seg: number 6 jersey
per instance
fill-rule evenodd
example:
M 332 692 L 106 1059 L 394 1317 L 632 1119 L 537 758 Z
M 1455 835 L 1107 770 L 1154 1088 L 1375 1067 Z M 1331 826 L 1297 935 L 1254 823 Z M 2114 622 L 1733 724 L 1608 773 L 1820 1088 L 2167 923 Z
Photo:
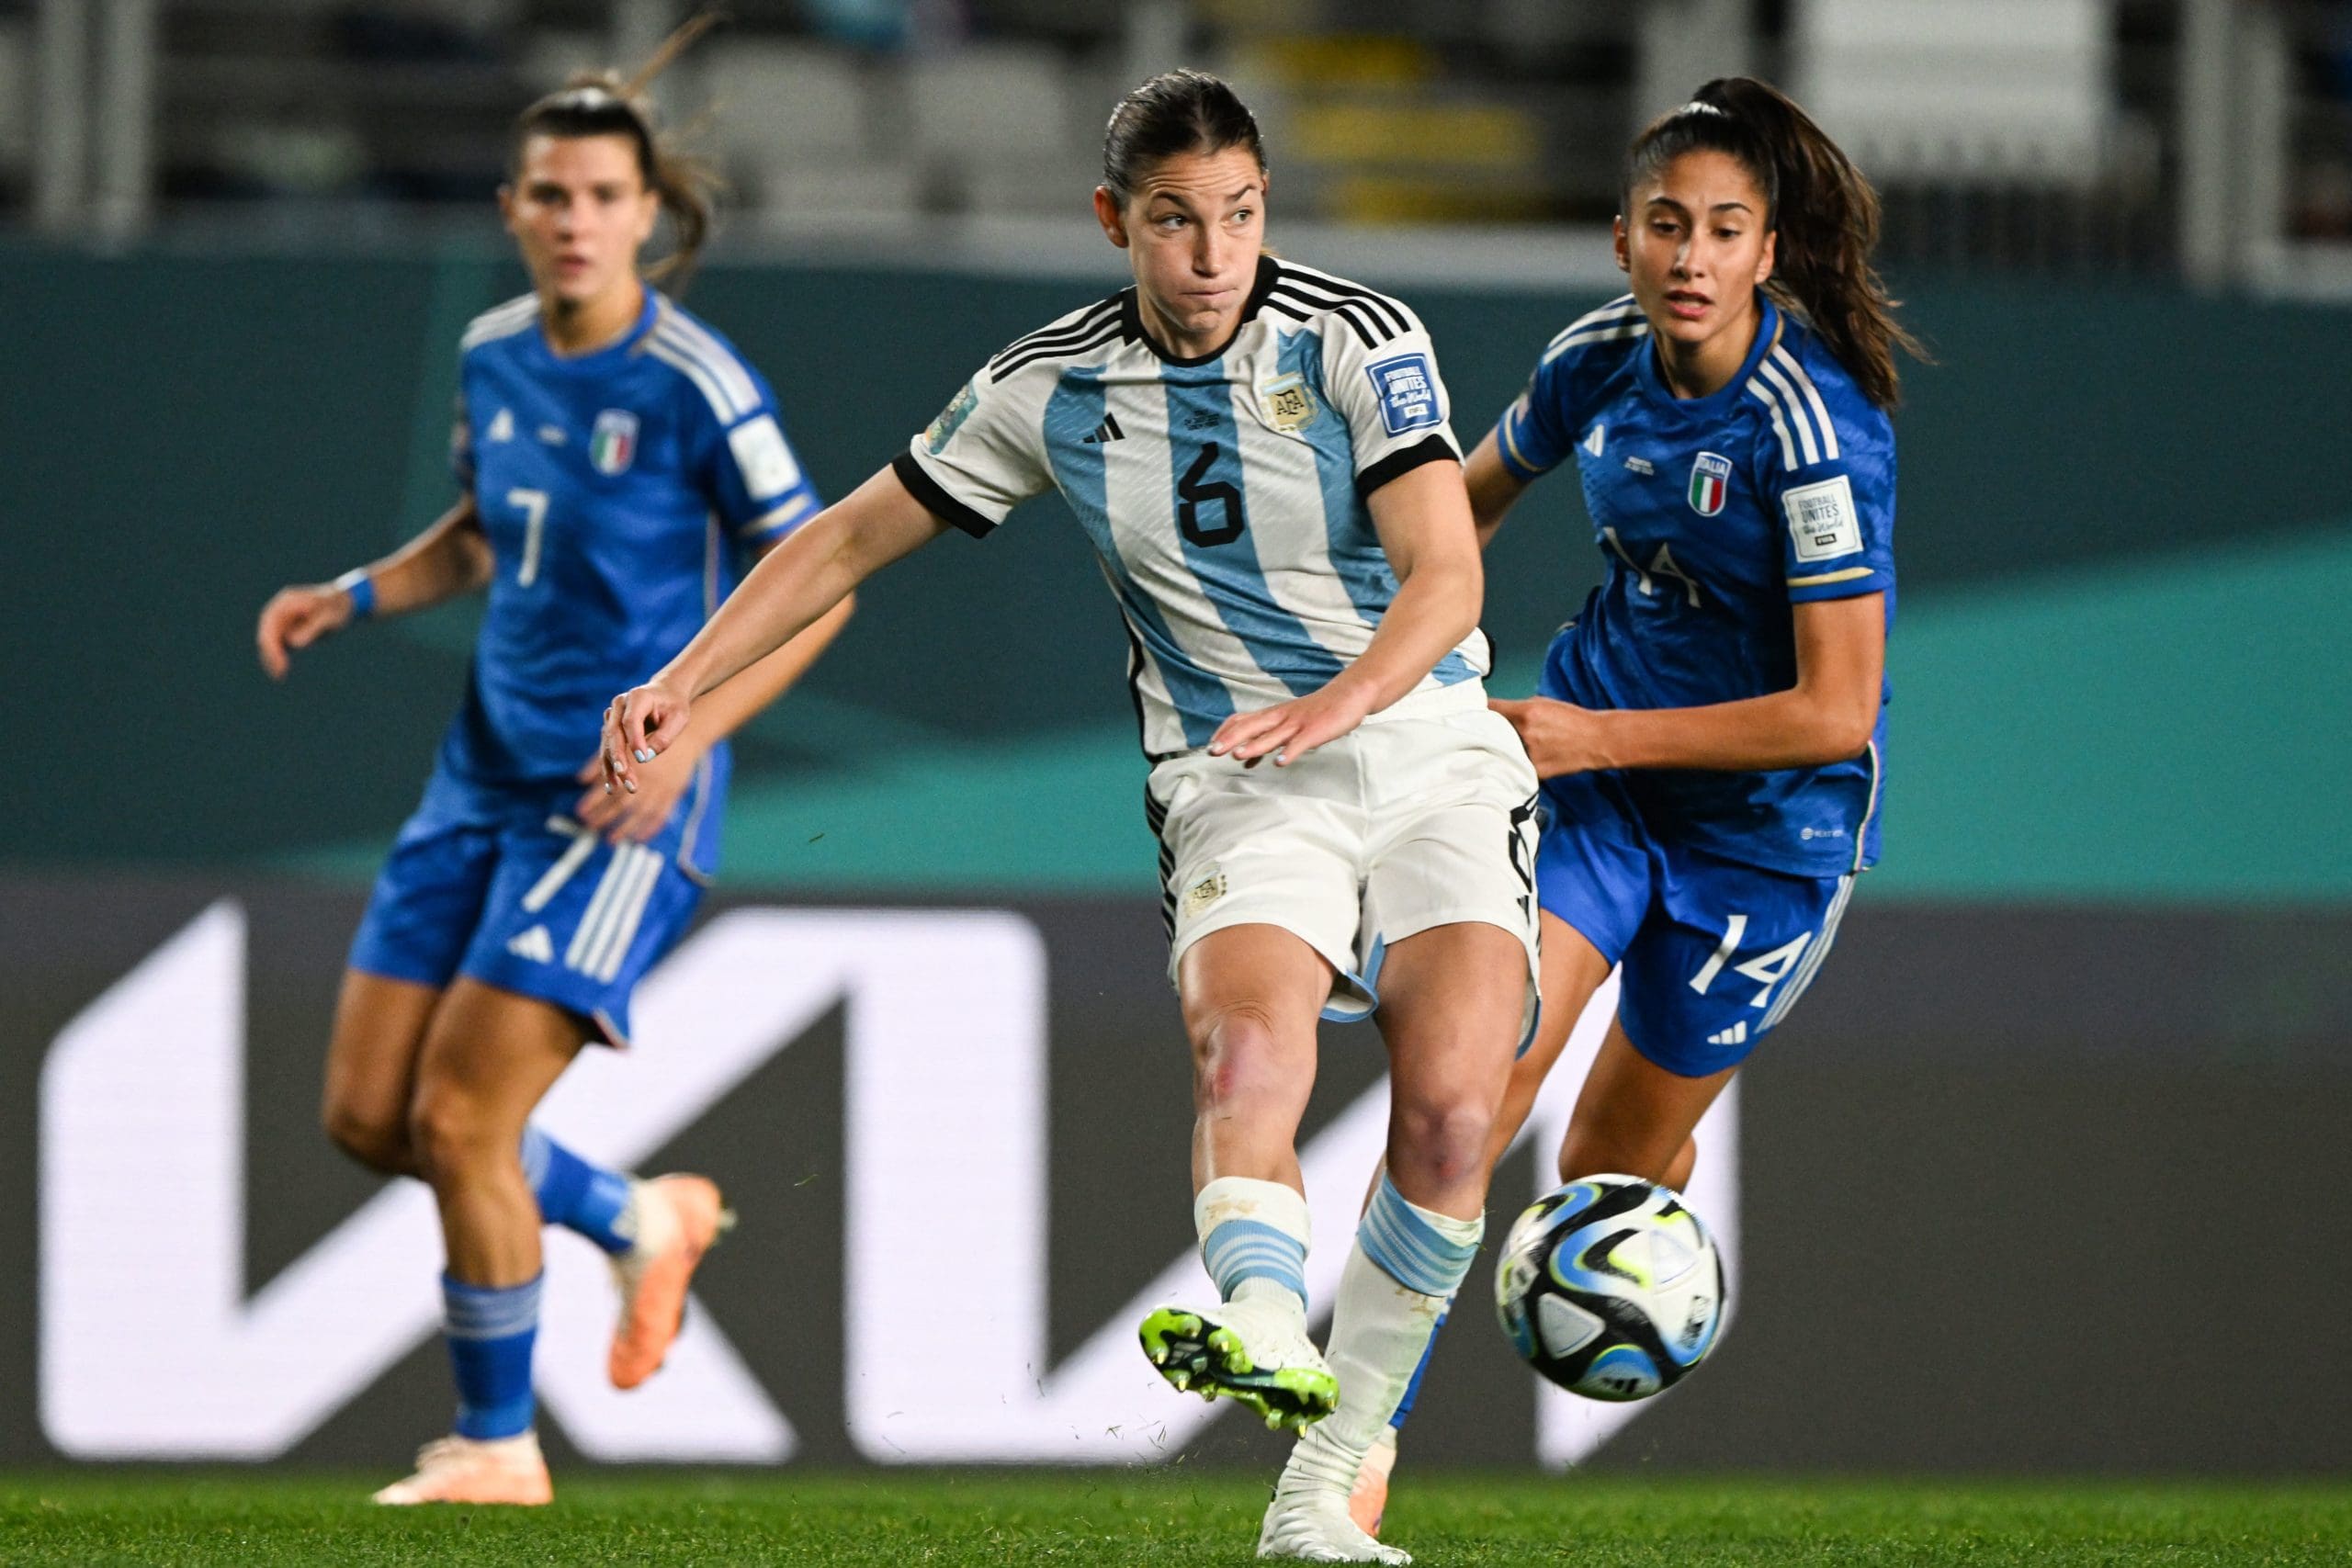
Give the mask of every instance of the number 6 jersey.
M 1364 498 L 1423 462 L 1459 460 L 1434 354 L 1422 325 L 1403 304 L 1356 285 L 1266 255 L 1229 344 L 1198 360 L 1171 357 L 1143 331 L 1133 288 L 1066 316 L 1000 352 L 893 464 L 903 483 L 933 513 L 975 536 L 986 536 L 1021 500 L 1057 488 L 1090 537 L 1130 631 L 1129 671 L 1146 751 L 1155 761 L 1206 744 L 1225 717 L 1315 692 L 1363 652 L 1398 589 Z M 1476 630 L 1385 716 L 1482 705 L 1488 647 Z
M 1676 399 L 1660 379 L 1646 321 L 1630 295 L 1578 320 L 1549 344 L 1525 392 L 1501 417 L 1495 438 L 1505 468 L 1529 482 L 1573 457 L 1608 573 L 1548 655 L 1544 693 L 1599 710 L 1691 707 L 1760 696 L 1794 686 L 1793 604 L 1883 592 L 1889 626 L 1894 613 L 1894 446 L 1892 426 L 1804 323 L 1761 298 L 1756 342 L 1737 374 L 1713 395 Z M 1728 860 L 1799 875 L 1829 876 L 1861 869 L 1876 861 L 1885 720 L 1883 694 L 1878 728 L 1862 755 L 1827 766 L 1747 773 L 1626 771 L 1619 778 L 1653 829 Z

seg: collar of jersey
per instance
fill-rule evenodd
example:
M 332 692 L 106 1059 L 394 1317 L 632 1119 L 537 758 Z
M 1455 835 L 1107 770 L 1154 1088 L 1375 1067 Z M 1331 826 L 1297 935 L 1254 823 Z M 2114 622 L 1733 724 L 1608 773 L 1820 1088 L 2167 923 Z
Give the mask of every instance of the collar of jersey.
M 664 301 L 657 290 L 648 285 L 639 316 L 627 333 L 610 344 L 582 355 L 566 355 L 558 354 L 547 339 L 543 319 L 535 318 L 527 338 L 533 356 L 541 367 L 571 374 L 592 374 L 609 369 L 616 361 L 632 352 L 651 328 Z
M 1123 333 L 1127 343 L 1141 342 L 1162 362 L 1179 367 L 1197 367 L 1221 358 L 1249 322 L 1254 320 L 1279 275 L 1279 265 L 1271 254 L 1262 254 L 1259 259 L 1255 281 L 1234 328 L 1233 335 L 1211 353 L 1191 358 L 1171 355 L 1144 329 L 1140 317 L 1136 288 L 1133 285 L 1120 293 Z
M 1735 376 L 1715 392 L 1698 399 L 1678 399 L 1667 386 L 1658 369 L 1655 333 L 1648 334 L 1642 350 L 1635 355 L 1637 381 L 1650 400 L 1660 407 L 1688 417 L 1713 418 L 1736 401 L 1774 343 L 1780 325 L 1780 313 L 1769 296 L 1759 291 L 1758 297 L 1760 306 L 1756 335 L 1747 356 Z

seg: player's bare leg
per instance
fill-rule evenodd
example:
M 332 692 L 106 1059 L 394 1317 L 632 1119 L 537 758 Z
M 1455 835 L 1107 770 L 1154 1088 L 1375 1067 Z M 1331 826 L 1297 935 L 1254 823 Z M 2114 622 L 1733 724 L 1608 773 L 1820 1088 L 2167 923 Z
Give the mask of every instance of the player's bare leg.
M 1210 932 L 1189 947 L 1179 964 L 1179 990 L 1193 1051 L 1195 1110 L 1193 1152 L 1196 1222 L 1207 1267 L 1223 1298 L 1216 1306 L 1169 1306 L 1151 1313 L 1140 1329 L 1146 1354 L 1172 1385 L 1212 1398 L 1231 1397 L 1254 1408 L 1270 1427 L 1301 1427 L 1326 1415 L 1337 1401 L 1337 1383 L 1307 1334 L 1303 1269 L 1309 1235 L 1295 1138 L 1315 1078 L 1316 1023 L 1335 977 L 1329 964 L 1298 936 L 1275 926 L 1252 922 Z
M 418 1174 L 408 1132 L 417 1064 L 429 1024 L 444 992 L 439 987 L 346 969 L 338 998 L 327 1057 L 321 1117 L 328 1138 L 360 1164 L 390 1176 Z
M 587 1037 L 582 1021 L 550 1004 L 461 978 L 436 1009 L 420 1057 L 412 1115 L 412 1145 L 440 1211 L 447 1263 L 444 1282 L 449 1346 L 459 1388 L 458 1431 L 420 1451 L 416 1474 L 377 1494 L 382 1503 L 537 1504 L 552 1495 L 531 1425 L 530 1357 L 537 1326 L 541 1261 L 539 1210 L 519 1155 L 523 1131 L 530 1111 L 572 1060 Z
M 1523 1125 L 1552 1067 L 1556 1063 L 1586 1007 L 1608 976 L 1611 965 L 1582 934 L 1553 914 L 1540 916 L 1540 983 L 1544 1005 L 1535 1037 L 1514 1063 L 1486 1144 L 1486 1162 L 1488 1172 L 1498 1164 Z M 1385 1515 L 1396 1453 L 1396 1426 L 1391 1425 L 1377 1436 L 1359 1470 L 1349 1496 L 1350 1517 L 1366 1533 L 1376 1535 Z M 1375 1172 L 1367 1202 L 1377 1190 L 1382 1172 Z
M 1392 1101 L 1385 1173 L 1363 1217 L 1342 1275 L 1328 1354 L 1341 1386 L 1338 1411 L 1303 1436 L 1285 1466 L 1261 1529 L 1259 1555 L 1321 1561 L 1409 1562 L 1409 1556 L 1372 1538 L 1351 1518 L 1348 1501 L 1367 1455 L 1385 1432 L 1442 1314 L 1475 1256 L 1483 1225 L 1490 1140 L 1522 1027 L 1528 982 L 1526 949 L 1518 934 L 1484 922 L 1459 922 L 1419 932 L 1390 948 L 1382 975 L 1380 1023 L 1390 1050 Z
M 1559 1171 L 1563 1181 L 1603 1172 L 1632 1175 L 1680 1190 L 1688 1180 L 1697 1155 L 1692 1131 L 1737 1071 L 1736 1066 L 1699 1078 L 1676 1074 L 1650 1061 L 1634 1047 L 1619 1021 L 1613 1021 L 1580 1091 L 1559 1156 Z

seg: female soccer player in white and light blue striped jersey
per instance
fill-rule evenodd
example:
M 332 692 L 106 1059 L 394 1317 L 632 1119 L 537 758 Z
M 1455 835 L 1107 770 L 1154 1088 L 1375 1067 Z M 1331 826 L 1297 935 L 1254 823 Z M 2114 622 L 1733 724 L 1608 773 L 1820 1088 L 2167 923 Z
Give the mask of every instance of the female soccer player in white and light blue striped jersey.
M 953 528 L 985 536 L 1025 497 L 1057 489 L 1089 536 L 1124 615 L 1168 904 L 1172 970 L 1194 1053 L 1194 1216 L 1220 1303 L 1153 1313 L 1141 1331 L 1150 1359 L 1178 1386 L 1249 1402 L 1273 1424 L 1306 1427 L 1267 1512 L 1261 1552 L 1324 1560 L 1406 1560 L 1351 1525 L 1344 1499 L 1481 1236 L 1491 1119 L 1531 1020 L 1532 773 L 1510 727 L 1486 707 L 1479 554 L 1434 352 L 1418 320 L 1395 299 L 1262 253 L 1267 174 L 1255 122 L 1222 82 L 1184 71 L 1147 82 L 1112 117 L 1095 216 L 1132 263 L 1135 285 L 1012 344 L 982 369 L 893 465 L 808 525 L 760 567 L 679 660 L 615 704 L 605 739 L 614 782 L 628 789 L 743 668 L 809 624 L 865 576 Z M 1341 1274 L 1328 1364 L 1307 1336 L 1304 1269 L 1308 1226 L 1294 1140 L 1313 1079 L 1317 1013 L 1361 1017 L 1378 1006 L 1395 1089 L 1386 1170 Z
M 1883 790 L 1883 652 L 1894 607 L 1895 348 L 1913 349 L 1871 266 L 1878 206 L 1864 178 L 1798 107 L 1761 82 L 1716 80 L 1636 139 L 1626 164 L 1615 244 L 1633 292 L 1572 324 L 1544 351 L 1528 389 L 1471 457 L 1466 476 L 1483 537 L 1532 482 L 1568 460 L 1576 463 L 1609 576 L 1551 647 L 1537 697 L 1503 704 L 1544 779 L 1546 818 L 1538 863 L 1545 1012 L 1535 1045 L 1517 1066 L 1491 1152 L 1507 1150 L 1582 1010 L 1614 965 L 1622 964 L 1620 1009 L 1582 1090 L 1558 1161 L 1562 1179 L 1615 1171 L 1682 1185 L 1693 1166 L 1693 1127 L 1757 1043 L 1790 1013 L 1829 952 L 1855 875 L 1875 861 Z M 1368 1463 L 1355 1499 L 1360 1523 L 1377 1525 L 1393 1438 Z
M 685 645 L 742 568 L 819 511 L 760 378 L 713 332 L 640 280 L 637 258 L 666 206 L 690 262 L 707 215 L 695 170 L 663 147 L 629 86 L 597 77 L 539 101 L 522 117 L 503 210 L 536 288 L 477 320 L 464 334 L 455 465 L 464 495 L 444 518 L 397 553 L 333 584 L 284 590 L 261 615 L 262 662 L 278 677 L 294 649 L 360 618 L 413 611 L 486 585 L 490 598 L 464 699 L 419 807 L 393 846 L 352 950 L 329 1052 L 324 1122 L 336 1143 L 376 1169 L 423 1176 L 434 1188 L 447 1240 L 447 1331 L 459 1393 L 455 1436 L 427 1447 L 414 1476 L 378 1494 L 379 1502 L 544 1503 L 550 1485 L 532 1429 L 531 1349 L 537 1322 L 542 1221 L 572 1227 L 611 1253 L 625 1297 L 608 1371 L 617 1386 L 633 1387 L 658 1368 L 677 1328 L 689 1277 L 721 1221 L 717 1188 L 698 1176 L 637 1181 L 591 1164 L 526 1123 L 533 1108 L 587 1041 L 626 1043 L 630 988 L 681 935 L 716 864 L 730 732 L 789 685 L 838 630 L 847 601 L 715 698 L 694 740 L 646 771 L 626 799 L 592 785 L 601 709 L 614 687 L 645 676 Z

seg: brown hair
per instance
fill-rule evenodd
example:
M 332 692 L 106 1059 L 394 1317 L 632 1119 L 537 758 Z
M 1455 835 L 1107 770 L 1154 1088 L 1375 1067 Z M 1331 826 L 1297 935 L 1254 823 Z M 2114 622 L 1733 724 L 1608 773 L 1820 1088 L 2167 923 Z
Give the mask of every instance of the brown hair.
M 1769 85 L 1745 76 L 1710 80 L 1687 104 L 1653 122 L 1633 141 L 1621 182 L 1622 203 L 1629 207 L 1634 187 L 1687 152 L 1714 149 L 1736 158 L 1748 169 L 1766 198 L 1777 241 L 1774 269 L 1765 290 L 1807 321 L 1874 406 L 1891 412 L 1901 400 L 1895 350 L 1926 363 L 1929 355 L 1894 315 L 1895 305 L 1871 262 L 1881 229 L 1877 194 L 1855 164 L 1797 104 Z
M 1186 68 L 1159 73 L 1135 88 L 1117 105 L 1107 124 L 1103 150 L 1103 185 L 1123 208 L 1148 166 L 1166 157 L 1187 152 L 1213 153 L 1238 145 L 1250 152 L 1261 173 L 1267 168 L 1261 137 L 1253 116 L 1227 83 L 1213 75 Z
M 530 137 L 581 138 L 616 134 L 633 143 L 641 179 L 671 219 L 676 243 L 670 254 L 643 270 L 648 280 L 683 279 L 690 274 L 711 231 L 719 180 L 708 163 L 681 149 L 661 128 L 645 89 L 692 44 L 724 18 L 714 10 L 690 17 L 669 36 L 650 59 L 627 79 L 616 69 L 574 73 L 561 88 L 535 101 L 517 119 L 510 154 L 510 174 L 519 175 L 523 149 Z

